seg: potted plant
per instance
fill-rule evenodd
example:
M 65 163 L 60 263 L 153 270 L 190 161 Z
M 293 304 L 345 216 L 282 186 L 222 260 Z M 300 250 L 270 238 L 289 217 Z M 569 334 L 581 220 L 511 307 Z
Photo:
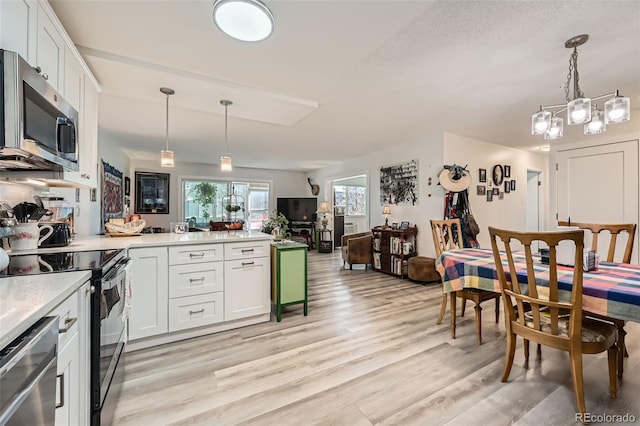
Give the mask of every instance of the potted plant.
M 194 197 L 194 201 L 198 203 L 203 209 L 202 214 L 206 224 L 211 216 L 208 209 L 209 205 L 214 207 L 214 203 L 216 199 L 217 192 L 217 188 L 214 184 L 207 182 L 201 182 L 193 187 L 192 193 Z
M 261 228 L 261 232 L 272 234 L 275 230 L 278 236 L 284 238 L 289 238 L 291 235 L 289 231 L 288 225 L 289 221 L 284 215 L 276 210 L 274 210 L 271 215 L 269 219 L 264 222 Z

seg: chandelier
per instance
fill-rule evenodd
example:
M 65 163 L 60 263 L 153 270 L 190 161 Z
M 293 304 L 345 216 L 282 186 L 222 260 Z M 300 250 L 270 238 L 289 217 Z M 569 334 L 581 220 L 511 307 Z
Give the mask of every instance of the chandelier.
M 228 145 L 227 116 L 227 109 L 229 105 L 232 105 L 232 101 L 228 100 L 220 100 L 220 104 L 225 107 L 225 144 L 224 155 L 220 156 L 220 170 L 224 172 L 229 172 L 233 170 L 232 163 L 232 157 L 228 153 L 227 148 L 228 150 Z
M 586 33 L 573 37 L 565 42 L 565 47 L 573 50 L 569 60 L 569 71 L 564 88 L 567 104 L 541 105 L 540 110 L 532 115 L 531 124 L 531 135 L 543 135 L 545 140 L 559 139 L 563 137 L 563 119 L 557 115 L 566 111 L 567 125 L 583 125 L 584 135 L 590 135 L 604 133 L 608 124 L 622 123 L 630 120 L 630 98 L 620 96 L 618 90 L 607 94 L 591 98 L 586 97 L 579 87 L 578 56 L 577 47 L 586 43 L 589 37 Z M 599 109 L 592 101 L 609 98 L 604 104 L 604 110 Z M 573 98 L 570 98 L 571 84 L 573 78 Z
M 161 87 L 160 92 L 166 95 L 166 127 L 165 131 L 166 137 L 166 150 L 161 150 L 161 167 L 174 167 L 174 152 L 169 149 L 169 134 L 168 136 L 169 128 L 169 96 L 170 96 L 176 93 L 172 88 Z

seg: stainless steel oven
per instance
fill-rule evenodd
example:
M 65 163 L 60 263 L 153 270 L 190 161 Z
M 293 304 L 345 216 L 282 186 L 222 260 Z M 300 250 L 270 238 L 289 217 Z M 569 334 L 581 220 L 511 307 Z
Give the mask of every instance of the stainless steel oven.
M 110 425 L 119 396 L 124 370 L 124 348 L 126 340 L 126 321 L 125 314 L 130 266 L 130 258 L 122 257 L 93 284 L 92 290 L 91 317 L 92 334 L 91 367 L 91 425 Z

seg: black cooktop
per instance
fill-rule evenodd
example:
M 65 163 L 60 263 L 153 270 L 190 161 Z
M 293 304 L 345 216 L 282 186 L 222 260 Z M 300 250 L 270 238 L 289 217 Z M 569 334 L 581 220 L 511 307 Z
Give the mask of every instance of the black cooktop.
M 64 252 L 33 254 L 15 255 L 11 255 L 9 266 L 4 270 L 0 271 L 0 277 L 41 274 L 48 273 L 90 270 L 94 272 L 94 275 L 101 275 L 110 268 L 115 261 L 124 255 L 123 249 L 115 249 L 111 250 L 103 250 Z

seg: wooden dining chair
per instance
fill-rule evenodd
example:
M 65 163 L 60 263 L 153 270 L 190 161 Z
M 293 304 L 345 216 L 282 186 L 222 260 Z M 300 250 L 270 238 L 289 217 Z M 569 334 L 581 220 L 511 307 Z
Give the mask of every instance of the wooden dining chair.
M 578 409 L 584 424 L 586 411 L 584 393 L 582 354 L 608 352 L 609 392 L 614 399 L 617 394 L 616 364 L 617 360 L 617 329 L 613 324 L 589 318 L 583 318 L 582 303 L 584 230 L 557 232 L 518 232 L 489 227 L 490 238 L 504 304 L 507 341 L 504 372 L 501 381 L 507 382 L 513 363 L 517 336 L 551 347 L 569 352 L 572 381 Z M 557 248 L 560 241 L 572 241 L 575 245 L 575 256 L 571 290 L 560 290 L 558 285 Z M 549 268 L 541 268 L 539 263 L 534 263 L 531 244 L 536 241 L 542 242 L 549 246 Z M 524 247 L 526 262 L 526 271 L 517 271 L 514 263 L 513 248 L 516 244 L 519 250 Z M 548 272 L 548 287 L 537 284 L 547 280 Z M 560 297 L 570 291 L 569 297 Z
M 499 322 L 500 293 L 476 289 L 466 289 L 450 293 L 451 309 L 451 335 L 455 340 L 456 328 L 456 298 L 461 298 L 463 301 L 461 309 L 461 316 L 464 316 L 466 301 L 471 300 L 475 303 L 476 331 L 478 344 L 482 344 L 482 337 L 481 326 L 482 322 L 481 313 L 482 310 L 481 303 L 487 300 L 495 300 L 495 322 Z M 439 257 L 444 251 L 463 248 L 463 240 L 460 220 L 459 218 L 444 220 L 431 220 L 432 234 L 437 257 Z M 446 312 L 447 294 L 443 293 L 440 312 L 436 323 L 440 325 Z
M 601 224 L 581 222 L 558 221 L 558 226 L 572 226 L 591 231 L 591 250 L 597 252 L 600 233 L 604 231 L 608 232 L 610 236 L 607 254 L 605 261 L 610 262 L 630 263 L 632 255 L 635 237 L 636 224 Z M 623 374 L 624 361 L 624 357 L 628 355 L 625 342 L 626 332 L 624 329 L 625 325 L 625 321 L 601 315 L 593 314 L 589 314 L 590 316 L 613 323 L 618 329 L 618 345 L 619 349 L 618 360 L 618 376 L 621 378 Z M 621 258 L 616 257 L 616 249 L 619 235 L 623 238 L 626 232 L 626 243 L 624 252 Z

